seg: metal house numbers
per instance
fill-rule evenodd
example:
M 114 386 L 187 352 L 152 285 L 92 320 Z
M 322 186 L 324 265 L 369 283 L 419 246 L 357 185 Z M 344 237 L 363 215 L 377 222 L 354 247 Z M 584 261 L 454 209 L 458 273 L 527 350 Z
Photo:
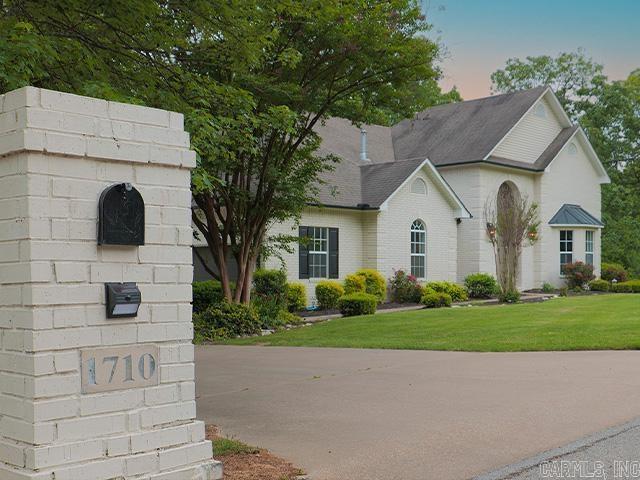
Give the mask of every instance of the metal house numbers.
M 144 245 L 145 235 L 145 212 L 143 198 L 136 188 L 129 183 L 119 183 L 110 186 L 103 191 L 99 200 L 98 245 Z

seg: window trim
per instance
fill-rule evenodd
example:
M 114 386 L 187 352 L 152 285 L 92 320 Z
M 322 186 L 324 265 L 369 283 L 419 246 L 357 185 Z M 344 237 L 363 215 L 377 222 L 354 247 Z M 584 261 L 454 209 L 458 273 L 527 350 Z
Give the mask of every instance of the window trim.
M 574 230 L 560 230 L 560 241 L 559 245 L 560 251 L 560 275 L 565 277 L 565 273 L 563 270 L 564 265 L 568 264 L 573 262 L 574 248 L 573 244 L 574 242 Z M 563 255 L 566 261 L 566 256 L 569 256 L 569 262 L 563 262 Z M 563 252 L 563 245 L 566 248 Z M 565 239 L 562 239 L 564 233 Z M 570 240 L 567 234 L 570 234 Z M 570 246 L 570 249 L 567 248 Z
M 329 227 L 318 227 L 308 226 L 309 240 L 310 238 L 308 251 L 309 259 L 308 263 L 309 265 L 309 279 L 325 279 L 329 278 Z M 313 273 L 313 268 L 316 265 L 312 265 L 312 255 L 324 255 L 324 266 L 326 274 L 323 276 L 315 276 Z M 324 242 L 326 249 L 324 250 L 315 250 L 316 241 Z M 324 236 L 316 237 L 315 234 L 317 230 L 325 233 Z
M 419 280 L 425 280 L 427 276 L 427 238 L 426 240 L 427 232 L 426 225 L 421 219 L 417 219 L 412 222 L 410 230 L 410 265 L 409 272 Z M 423 276 L 415 275 L 413 268 L 413 257 L 419 257 L 423 258 Z M 423 246 L 423 253 L 414 253 L 413 248 L 414 244 Z M 414 233 L 422 236 L 422 241 L 413 242 L 413 236 Z
M 595 248 L 595 230 L 585 230 L 585 263 L 594 266 L 595 256 L 594 252 Z M 589 262 L 589 256 L 591 257 Z
M 411 184 L 411 188 L 410 190 L 412 194 L 426 196 L 428 191 L 427 188 L 427 184 L 424 179 L 420 177 L 416 177 Z M 414 186 L 419 183 L 420 183 L 422 188 L 422 191 L 418 192 L 414 190 Z

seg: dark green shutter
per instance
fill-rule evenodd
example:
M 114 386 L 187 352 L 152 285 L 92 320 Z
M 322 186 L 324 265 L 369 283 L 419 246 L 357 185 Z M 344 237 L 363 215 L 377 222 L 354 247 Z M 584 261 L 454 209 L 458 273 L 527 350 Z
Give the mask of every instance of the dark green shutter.
M 308 239 L 308 227 L 302 225 L 299 229 L 299 235 L 300 239 L 299 244 L 299 279 L 305 279 L 309 278 L 309 265 L 308 244 L 306 243 Z
M 337 228 L 329 228 L 329 278 L 339 278 L 339 237 Z

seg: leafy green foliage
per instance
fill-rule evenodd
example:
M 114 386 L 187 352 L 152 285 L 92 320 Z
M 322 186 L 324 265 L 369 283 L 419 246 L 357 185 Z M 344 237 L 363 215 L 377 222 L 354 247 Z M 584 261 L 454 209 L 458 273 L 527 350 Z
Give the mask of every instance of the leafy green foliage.
M 305 309 L 307 303 L 306 286 L 302 283 L 298 282 L 288 283 L 287 296 L 287 308 L 289 312 L 296 312 Z
M 365 283 L 365 292 L 368 294 L 373 295 L 377 298 L 379 302 L 383 302 L 386 298 L 386 282 L 384 277 L 377 271 L 373 269 L 360 269 L 355 274 L 363 278 Z
M 468 292 L 469 297 L 474 298 L 489 298 L 499 292 L 499 288 L 497 282 L 493 276 L 485 273 L 478 273 L 474 274 L 471 274 L 466 277 L 464 281 L 465 286 Z
M 441 281 L 433 281 L 425 283 L 424 287 L 425 291 L 430 290 L 437 292 L 444 293 L 448 294 L 454 302 L 466 301 L 468 297 L 467 291 L 462 287 L 456 284 L 451 282 Z
M 542 286 L 542 292 L 545 293 L 554 293 L 556 289 L 555 288 L 552 284 L 548 282 L 544 282 Z
M 319 308 L 322 310 L 327 310 L 337 308 L 339 298 L 345 294 L 344 289 L 339 281 L 325 280 L 316 284 L 315 291 L 316 300 Z
M 253 280 L 253 284 L 254 292 L 252 302 L 258 314 L 262 328 L 278 328 L 284 325 L 287 317 L 281 312 L 288 312 L 288 287 L 286 273 L 282 270 L 275 270 L 259 269 L 254 273 Z
M 516 303 L 520 301 L 520 299 L 521 295 L 519 291 L 515 290 L 511 290 L 511 291 L 502 292 L 499 294 L 499 298 L 501 302 L 508 303 Z
M 366 285 L 365 278 L 362 276 L 354 274 L 350 274 L 345 277 L 344 282 L 344 290 L 347 295 L 354 293 L 362 292 L 364 293 L 366 289 Z
M 593 265 L 586 264 L 578 260 L 577 262 L 566 264 L 564 268 L 564 272 L 568 288 L 580 287 L 581 288 L 595 278 Z
M 621 264 L 613 263 L 601 263 L 601 278 L 609 282 L 615 280 L 619 282 L 626 282 L 630 276 L 627 271 Z
M 260 321 L 257 313 L 253 307 L 241 304 L 232 304 L 224 301 L 218 304 L 212 305 L 202 312 L 194 314 L 193 318 L 194 328 L 194 343 L 200 343 L 218 340 L 224 338 L 233 338 L 239 336 L 253 335 L 260 332 Z
M 433 66 L 439 48 L 423 34 L 430 29 L 415 0 L 312 0 L 304 2 L 285 0 L 195 0 L 187 2 L 161 2 L 142 0 L 125 4 L 115 0 L 97 2 L 20 0 L 3 3 L 0 33 L 0 86 L 6 90 L 27 84 L 183 112 L 199 164 L 192 174 L 192 188 L 197 206 L 192 217 L 210 248 L 217 269 L 206 266 L 221 281 L 223 294 L 229 301 L 249 303 L 253 274 L 259 254 L 272 253 L 266 231 L 273 222 L 298 218 L 305 205 L 316 200 L 319 175 L 332 168 L 335 158 L 318 153 L 320 140 L 314 128 L 329 116 L 341 116 L 357 123 L 404 118 L 430 104 L 456 99 L 455 91 L 444 97 L 437 86 L 439 72 Z M 231 286 L 228 259 L 233 257 L 239 267 L 237 285 Z
M 601 279 L 595 279 L 590 282 L 589 283 L 589 289 L 592 291 L 604 292 L 608 292 L 610 289 L 610 284 L 608 281 Z
M 193 313 L 199 313 L 207 309 L 210 305 L 220 303 L 223 299 L 222 287 L 219 281 L 211 280 L 207 281 L 203 281 L 193 282 L 192 286 L 193 304 Z
M 344 295 L 339 299 L 338 304 L 340 310 L 343 316 L 348 317 L 348 316 L 365 315 L 372 314 L 376 312 L 378 301 L 376 296 L 361 292 L 353 293 Z
M 427 308 L 433 308 L 450 307 L 452 303 L 452 298 L 449 294 L 442 292 L 428 290 L 421 298 L 421 303 Z
M 392 301 L 400 303 L 419 303 L 422 295 L 422 288 L 415 277 L 412 275 L 407 275 L 405 271 L 401 270 L 397 270 L 389 281 L 390 296 Z

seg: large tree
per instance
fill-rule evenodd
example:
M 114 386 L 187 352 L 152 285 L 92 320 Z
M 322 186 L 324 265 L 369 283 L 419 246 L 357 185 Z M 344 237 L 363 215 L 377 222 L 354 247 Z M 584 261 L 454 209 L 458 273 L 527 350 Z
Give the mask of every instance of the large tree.
M 492 73 L 492 91 L 502 93 L 544 85 L 550 85 L 573 120 L 582 125 L 590 141 L 611 177 L 612 183 L 603 187 L 602 193 L 603 219 L 606 225 L 602 239 L 602 256 L 605 261 L 621 263 L 640 274 L 640 70 L 633 71 L 626 80 L 610 82 L 603 74 L 603 67 L 580 51 L 576 53 L 564 53 L 554 58 L 546 56 L 528 57 L 524 60 L 509 59 L 505 68 Z
M 438 54 L 437 46 L 423 36 L 429 27 L 414 0 L 193 0 L 186 2 L 104 0 L 100 2 L 69 0 L 46 2 L 15 0 L 3 3 L 0 37 L 0 65 L 6 74 L 0 80 L 4 90 L 29 84 L 182 111 L 192 138 L 192 145 L 198 154 L 198 165 L 193 173 L 194 221 L 208 243 L 216 265 L 209 271 L 220 279 L 227 300 L 248 302 L 253 270 L 266 245 L 270 224 L 297 217 L 307 203 L 314 201 L 319 173 L 331 167 L 334 159 L 316 154 L 320 141 L 313 128 L 332 114 L 357 122 L 388 121 L 409 115 L 431 104 L 446 101 L 435 84 L 439 72 L 432 66 Z M 239 273 L 234 291 L 227 262 L 231 256 L 237 262 Z

